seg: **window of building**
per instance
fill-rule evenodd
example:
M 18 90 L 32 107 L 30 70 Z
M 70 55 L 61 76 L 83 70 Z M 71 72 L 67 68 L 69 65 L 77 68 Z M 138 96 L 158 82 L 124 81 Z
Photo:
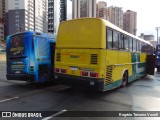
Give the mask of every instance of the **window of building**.
M 19 5 L 19 3 L 15 3 L 15 5 Z
M 19 18 L 19 15 L 14 16 L 17 18 Z

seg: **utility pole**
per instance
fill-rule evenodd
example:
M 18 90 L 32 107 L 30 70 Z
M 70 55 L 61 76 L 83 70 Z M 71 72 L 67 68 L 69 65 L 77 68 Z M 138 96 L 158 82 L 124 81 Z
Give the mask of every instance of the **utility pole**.
M 156 27 L 157 35 L 157 44 L 159 44 L 158 35 L 160 27 Z

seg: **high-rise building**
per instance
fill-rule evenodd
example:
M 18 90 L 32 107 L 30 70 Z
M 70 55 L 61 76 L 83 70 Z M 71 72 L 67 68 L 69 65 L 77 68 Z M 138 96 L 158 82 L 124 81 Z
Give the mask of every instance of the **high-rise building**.
M 80 18 L 80 0 L 72 0 L 72 17 L 73 19 L 78 18 Z
M 48 0 L 48 32 L 51 33 L 57 33 L 58 31 L 58 27 L 60 22 L 67 20 L 67 0 Z
M 96 14 L 97 12 L 96 17 L 98 18 L 102 18 L 107 20 L 108 16 L 107 3 L 103 1 L 99 1 L 97 4 L 97 8 L 96 11 L 97 9 Z
M 137 13 L 133 11 L 129 10 L 128 10 L 124 13 L 123 18 L 123 29 L 128 32 L 134 35 L 136 35 L 137 27 Z
M 5 17 L 5 0 L 0 0 L 0 19 L 1 17 L 4 21 Z
M 73 14 L 73 18 L 72 16 L 73 19 L 83 17 L 96 17 L 96 0 L 72 0 L 72 4 L 73 2 L 72 7 L 73 7 L 72 9 L 73 13 L 72 11 Z
M 50 33 L 54 33 L 54 1 L 52 0 L 48 0 L 48 32 Z
M 0 0 L 0 18 L 2 18 L 3 11 L 2 10 L 2 0 Z
M 123 11 L 121 7 L 111 6 L 109 7 L 108 8 L 108 13 L 109 17 L 108 20 L 115 25 L 122 29 L 123 29 Z
M 6 14 L 6 19 L 5 17 L 6 25 L 6 29 L 7 35 L 12 34 L 19 32 L 30 30 L 33 31 L 42 32 L 46 32 L 48 31 L 47 12 L 48 14 L 47 10 L 48 0 L 5 0 Z
M 60 22 L 67 20 L 67 0 L 60 0 Z
M 4 31 L 5 33 L 4 26 L 5 12 L 5 0 L 0 0 L 0 40 L 3 40 L 4 38 L 4 34 L 5 36 Z
M 0 18 L 0 41 L 3 40 L 4 40 L 4 22 L 2 18 Z
M 80 15 L 81 19 L 83 17 L 96 17 L 96 0 L 80 0 Z

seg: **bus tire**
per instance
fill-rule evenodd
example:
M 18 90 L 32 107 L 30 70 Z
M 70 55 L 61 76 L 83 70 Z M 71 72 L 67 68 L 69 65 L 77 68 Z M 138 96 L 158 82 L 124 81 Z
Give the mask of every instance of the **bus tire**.
M 127 71 L 125 71 L 122 78 L 122 82 L 121 86 L 122 88 L 126 86 L 128 82 L 128 75 Z

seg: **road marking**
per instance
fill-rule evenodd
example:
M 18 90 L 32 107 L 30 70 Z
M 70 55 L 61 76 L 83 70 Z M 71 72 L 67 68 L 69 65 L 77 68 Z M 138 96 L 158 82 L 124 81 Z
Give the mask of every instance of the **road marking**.
M 65 110 L 63 110 L 52 115 L 48 117 L 41 119 L 43 120 L 47 120 L 52 119 L 52 118 L 64 113 L 64 112 L 68 111 L 64 109 Z
M 20 98 L 18 97 L 14 97 L 12 98 L 7 99 L 3 100 L 0 100 L 0 103 L 13 100 L 16 99 Z

